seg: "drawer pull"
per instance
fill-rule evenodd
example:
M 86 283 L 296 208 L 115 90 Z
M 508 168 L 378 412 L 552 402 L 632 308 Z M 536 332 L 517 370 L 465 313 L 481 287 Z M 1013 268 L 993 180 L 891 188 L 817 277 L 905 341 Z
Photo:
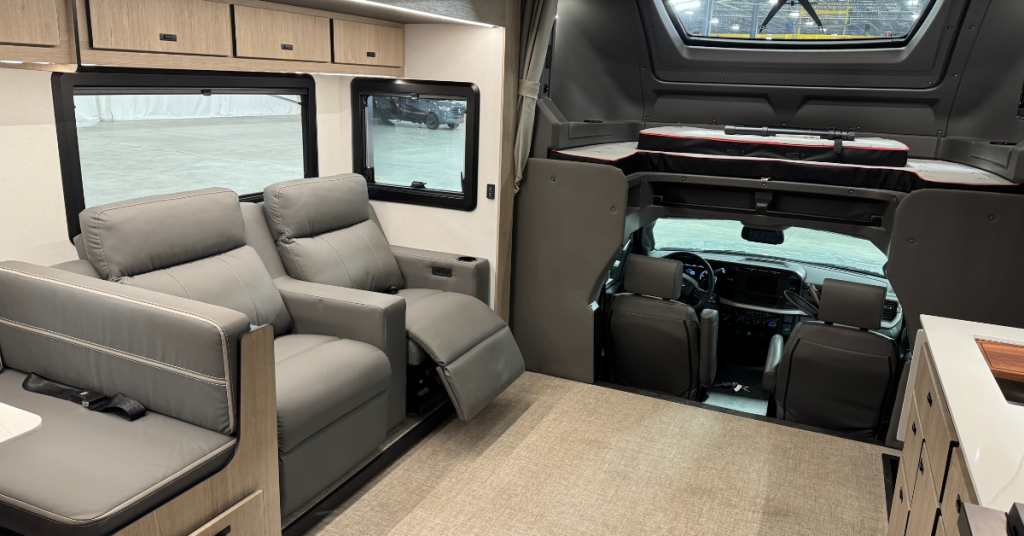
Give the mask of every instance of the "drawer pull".
M 214 535 L 215 536 L 226 536 L 231 533 L 231 527 L 230 525 L 225 528 L 219 532 Z
M 900 488 L 899 493 L 899 498 L 902 503 L 904 498 L 903 495 L 903 490 L 904 489 Z M 959 508 L 959 501 L 958 503 L 958 510 Z
M 918 468 L 920 473 L 922 474 L 924 473 L 924 469 L 923 460 L 920 460 L 919 458 L 919 463 Z
M 372 58 L 376 57 L 376 53 L 374 52 L 368 52 L 366 53 L 367 57 L 371 57 Z
M 962 503 L 961 498 L 958 494 L 956 500 L 955 506 L 956 504 L 956 510 L 959 514 L 960 512 L 962 507 Z
M 912 431 L 915 436 L 917 431 L 916 423 L 915 421 L 913 424 L 912 422 Z
M 292 44 L 282 44 L 281 47 L 282 50 L 291 51 L 294 49 Z
M 177 42 L 177 38 L 176 34 L 168 34 L 162 33 L 158 35 L 161 41 Z
M 932 406 L 932 396 L 930 392 L 929 392 L 926 397 L 928 405 L 931 406 Z

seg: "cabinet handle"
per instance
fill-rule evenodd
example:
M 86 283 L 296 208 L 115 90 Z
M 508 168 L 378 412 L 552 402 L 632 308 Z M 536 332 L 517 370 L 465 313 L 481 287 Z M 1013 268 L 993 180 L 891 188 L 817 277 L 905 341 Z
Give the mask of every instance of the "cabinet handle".
M 160 33 L 159 37 L 161 41 L 165 41 L 176 42 L 177 40 L 177 35 L 175 34 L 170 34 Z
M 903 491 L 902 487 L 899 491 L 899 498 L 902 503 L 903 501 Z
M 919 464 L 918 468 L 920 473 L 923 474 L 924 470 L 923 462 L 924 461 L 919 459 Z
M 225 528 L 219 532 L 214 535 L 215 536 L 226 536 L 231 533 L 231 527 L 230 525 Z
M 917 431 L 916 423 L 915 421 L 913 424 L 912 422 L 912 431 L 915 436 Z
M 289 44 L 282 44 L 281 47 L 282 50 L 291 51 L 293 50 L 293 45 Z
M 932 406 L 932 396 L 930 392 L 929 392 L 926 397 L 928 405 L 931 406 Z
M 962 507 L 962 503 L 961 498 L 958 494 L 957 496 L 956 501 L 956 510 L 959 514 L 960 512 Z
M 368 52 L 366 53 L 367 57 L 371 57 L 372 58 L 376 57 L 376 52 Z

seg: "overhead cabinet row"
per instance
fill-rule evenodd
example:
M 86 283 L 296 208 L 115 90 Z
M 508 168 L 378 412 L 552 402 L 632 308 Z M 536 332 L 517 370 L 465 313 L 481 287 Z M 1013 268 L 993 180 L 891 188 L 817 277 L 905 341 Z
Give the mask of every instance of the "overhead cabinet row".
M 403 67 L 404 41 L 402 28 L 381 24 L 375 24 L 203 0 L 88 0 L 88 18 L 92 49 L 105 50 L 314 62 L 393 67 Z

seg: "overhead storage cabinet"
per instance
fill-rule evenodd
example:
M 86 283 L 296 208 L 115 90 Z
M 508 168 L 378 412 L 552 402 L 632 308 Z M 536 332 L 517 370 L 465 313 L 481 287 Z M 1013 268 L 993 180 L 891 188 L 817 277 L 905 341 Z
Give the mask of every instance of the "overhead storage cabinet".
M 343 20 L 333 19 L 334 33 L 335 63 L 376 66 L 399 67 L 404 66 L 404 34 L 401 28 Z
M 230 56 L 232 52 L 230 5 L 202 0 L 89 0 L 89 19 L 92 48 L 113 50 L 218 56 Z
M 0 11 L 3 15 L 0 19 L 0 44 L 40 46 L 48 46 L 52 47 L 60 45 L 60 36 L 56 0 L 0 0 Z
M 235 5 L 235 19 L 236 56 L 242 58 L 253 58 L 318 62 L 331 62 L 330 26 L 327 18 Z

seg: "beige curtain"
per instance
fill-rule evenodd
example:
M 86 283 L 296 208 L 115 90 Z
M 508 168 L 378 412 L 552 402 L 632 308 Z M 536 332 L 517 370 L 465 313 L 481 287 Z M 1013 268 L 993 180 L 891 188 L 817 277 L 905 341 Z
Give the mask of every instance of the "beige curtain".
M 520 43 L 520 74 L 518 104 L 519 116 L 514 148 L 515 170 L 514 191 L 518 193 L 526 165 L 530 155 L 533 135 L 536 106 L 540 88 L 540 81 L 556 15 L 556 0 L 522 0 L 522 29 Z

